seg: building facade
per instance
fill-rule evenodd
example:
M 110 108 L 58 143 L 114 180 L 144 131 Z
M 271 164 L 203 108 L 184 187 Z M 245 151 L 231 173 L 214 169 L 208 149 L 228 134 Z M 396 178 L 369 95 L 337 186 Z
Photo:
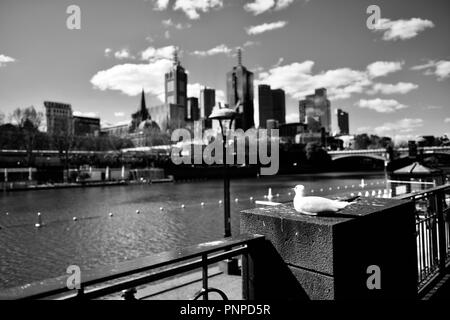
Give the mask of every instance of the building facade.
M 239 128 L 244 130 L 254 127 L 254 107 L 253 80 L 254 76 L 252 72 L 248 71 L 242 64 L 242 53 L 240 49 L 238 51 L 238 65 L 232 68 L 234 69 L 227 73 L 227 101 L 231 108 L 236 105 L 239 100 L 242 104 L 238 110 L 238 114 L 235 121 L 235 128 Z
M 184 69 L 181 65 L 179 60 L 177 51 L 175 51 L 173 61 L 173 66 L 169 72 L 165 74 L 165 102 L 167 105 L 172 104 L 176 105 L 180 105 L 186 108 L 187 104 L 187 88 L 188 78 L 187 74 Z
M 327 97 L 327 91 L 325 88 L 316 89 L 314 94 L 306 96 L 305 99 L 299 102 L 299 106 L 300 122 L 308 124 L 308 130 L 311 132 L 320 132 L 323 127 L 326 133 L 331 133 L 332 129 L 331 124 L 331 104 Z
M 349 116 L 348 112 L 346 112 L 340 109 L 337 109 L 336 111 L 338 127 L 340 136 L 341 135 L 349 135 L 350 131 L 349 130 Z
M 276 120 L 279 124 L 285 123 L 285 95 L 284 90 L 280 89 L 272 90 L 270 86 L 266 85 L 259 85 L 258 88 L 259 110 L 259 127 L 265 128 L 267 124 L 267 121 L 271 119 Z
M 98 118 L 82 117 L 78 116 L 74 116 L 73 119 L 73 127 L 74 135 L 77 136 L 98 136 L 100 132 L 100 119 Z
M 44 104 L 46 110 L 47 132 L 50 135 L 69 135 L 73 134 L 72 108 L 70 104 L 55 102 L 45 101 Z
M 195 121 L 199 120 L 200 116 L 200 113 L 198 99 L 199 98 L 191 97 L 187 99 L 186 117 L 186 121 Z

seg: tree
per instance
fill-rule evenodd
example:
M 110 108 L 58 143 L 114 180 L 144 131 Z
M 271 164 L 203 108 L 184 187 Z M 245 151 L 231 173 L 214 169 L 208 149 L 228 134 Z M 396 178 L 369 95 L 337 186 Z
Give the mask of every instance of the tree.
M 1 111 L 0 113 L 0 124 L 1 126 L 4 122 L 5 116 Z
M 320 168 L 324 168 L 331 164 L 331 158 L 326 151 L 326 150 L 323 149 L 321 145 L 315 142 L 311 142 L 306 145 L 305 149 L 306 157 L 307 161 L 314 166 Z
M 29 108 L 23 109 L 18 108 L 14 110 L 10 116 L 11 121 L 18 126 L 24 137 L 26 152 L 27 150 L 27 164 L 31 166 L 32 160 L 32 154 L 35 144 L 35 140 L 42 122 L 43 117 L 43 113 L 35 110 L 34 106 L 30 106 Z

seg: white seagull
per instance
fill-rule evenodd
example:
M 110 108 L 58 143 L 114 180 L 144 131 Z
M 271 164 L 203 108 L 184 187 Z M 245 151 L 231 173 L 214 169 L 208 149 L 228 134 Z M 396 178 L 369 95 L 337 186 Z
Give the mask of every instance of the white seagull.
M 349 202 L 329 199 L 321 197 L 311 196 L 304 196 L 304 185 L 298 185 L 294 188 L 295 192 L 295 196 L 293 201 L 294 207 L 296 211 L 303 214 L 316 216 L 318 213 L 329 212 L 337 212 L 342 209 L 355 202 Z

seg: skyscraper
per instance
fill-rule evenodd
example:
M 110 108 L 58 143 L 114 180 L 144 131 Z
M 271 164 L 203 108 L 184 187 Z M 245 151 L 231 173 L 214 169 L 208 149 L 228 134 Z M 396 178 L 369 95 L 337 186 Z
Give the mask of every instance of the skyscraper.
M 199 120 L 199 113 L 198 98 L 194 97 L 189 97 L 187 100 L 186 119 L 188 121 L 195 121 Z
M 186 108 L 187 104 L 187 87 L 188 77 L 186 72 L 184 68 L 182 67 L 178 58 L 178 52 L 175 50 L 173 60 L 173 66 L 169 72 L 165 74 L 165 104 L 175 104 L 180 105 Z
M 348 135 L 349 133 L 349 116 L 348 112 L 346 112 L 340 109 L 338 109 L 336 110 L 338 126 L 340 135 Z
M 272 90 L 270 86 L 266 85 L 258 85 L 259 111 L 259 126 L 265 129 L 267 121 L 271 119 L 275 120 L 279 123 L 285 123 L 285 95 L 284 90 L 278 89 Z
M 242 54 L 241 49 L 238 49 L 238 65 L 232 68 L 234 69 L 227 73 L 227 101 L 232 108 L 240 99 L 242 104 L 237 111 L 239 112 L 235 122 L 235 128 L 240 128 L 244 130 L 254 127 L 254 114 L 253 91 L 253 73 L 247 70 L 242 64 Z
M 331 106 L 330 102 L 327 97 L 327 91 L 325 88 L 315 89 L 315 94 L 309 95 L 299 102 L 299 106 L 300 122 L 308 124 L 308 130 L 313 132 L 317 132 L 321 131 L 321 128 L 324 128 L 325 132 L 330 133 L 332 129 L 331 128 Z
M 205 87 L 201 89 L 200 94 L 199 102 L 200 106 L 200 117 L 205 119 L 209 117 L 216 103 L 215 98 L 215 90 L 210 88 Z

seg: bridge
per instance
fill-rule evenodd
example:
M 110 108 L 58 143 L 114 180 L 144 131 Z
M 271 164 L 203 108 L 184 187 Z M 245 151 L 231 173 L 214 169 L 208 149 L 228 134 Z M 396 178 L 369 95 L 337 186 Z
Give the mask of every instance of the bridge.
M 333 161 L 344 158 L 357 157 L 364 157 L 371 158 L 383 161 L 387 159 L 387 154 L 386 149 L 366 149 L 362 150 L 351 150 L 331 151 L 327 152 L 331 157 Z M 429 154 L 450 154 L 450 146 L 442 146 L 438 147 L 418 147 L 418 153 Z M 410 149 L 406 148 L 399 148 L 394 150 L 401 156 L 399 157 L 404 157 L 408 155 Z

